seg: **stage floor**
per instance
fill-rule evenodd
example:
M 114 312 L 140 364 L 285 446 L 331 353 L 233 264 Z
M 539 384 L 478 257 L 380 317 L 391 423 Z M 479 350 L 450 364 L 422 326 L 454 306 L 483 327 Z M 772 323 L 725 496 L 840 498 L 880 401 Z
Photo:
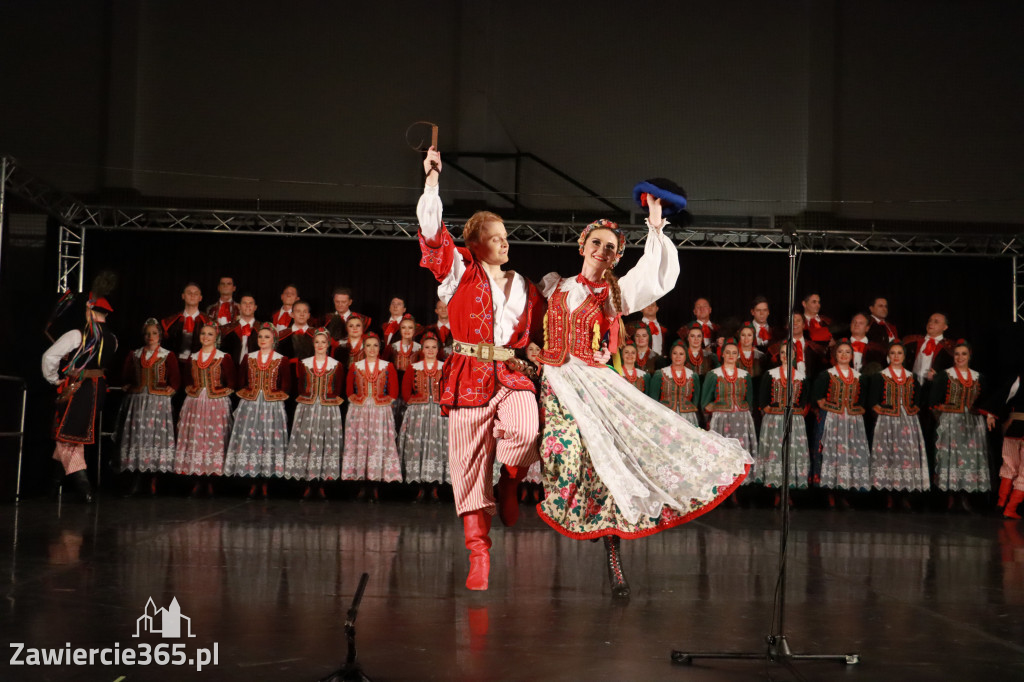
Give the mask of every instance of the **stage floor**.
M 370 577 L 357 622 L 358 659 L 372 680 L 671 680 L 692 681 L 801 679 L 782 667 L 753 662 L 699 661 L 687 668 L 670 662 L 671 649 L 761 651 L 770 627 L 778 564 L 779 513 L 765 510 L 719 509 L 684 527 L 623 544 L 624 567 L 634 592 L 628 602 L 611 599 L 600 543 L 571 541 L 548 529 L 527 506 L 518 526 L 493 530 L 491 586 L 485 593 L 464 590 L 467 563 L 460 528 L 450 504 L 267 501 L 249 503 L 237 498 L 198 500 L 163 497 L 152 499 L 102 499 L 91 507 L 38 500 L 0 507 L 0 564 L 5 584 L 2 627 L 5 640 L 33 649 L 142 648 L 178 644 L 181 661 L 217 647 L 218 663 L 196 673 L 195 666 L 13 666 L 6 657 L 0 680 L 178 680 L 315 681 L 339 667 L 345 658 L 344 620 L 362 571 Z M 1024 680 L 1024 524 L 983 516 L 796 510 L 792 515 L 784 629 L 794 653 L 859 653 L 861 663 L 796 662 L 802 679 L 892 681 Z M 145 632 L 154 609 L 172 608 L 174 598 L 180 607 L 182 639 Z

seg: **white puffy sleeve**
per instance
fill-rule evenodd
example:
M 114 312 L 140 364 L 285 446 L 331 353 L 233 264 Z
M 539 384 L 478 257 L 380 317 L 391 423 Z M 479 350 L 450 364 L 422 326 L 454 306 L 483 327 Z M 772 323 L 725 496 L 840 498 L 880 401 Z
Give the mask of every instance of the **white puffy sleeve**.
M 661 230 L 650 228 L 645 244 L 644 253 L 635 266 L 618 280 L 624 316 L 643 308 L 656 301 L 674 288 L 680 271 L 678 252 L 671 240 L 664 232 L 667 222 Z
M 441 226 L 442 222 L 443 207 L 439 194 L 439 186 L 432 186 L 426 185 L 417 205 L 417 216 L 421 232 L 425 239 L 432 243 Z
M 62 358 L 77 348 L 82 343 L 82 333 L 78 330 L 71 330 L 62 335 L 44 354 L 42 358 L 42 372 L 45 379 L 50 383 L 56 385 L 60 384 L 59 368 Z
M 539 288 L 542 296 L 546 299 L 555 291 L 563 278 L 556 272 L 551 272 L 544 276 L 541 281 Z

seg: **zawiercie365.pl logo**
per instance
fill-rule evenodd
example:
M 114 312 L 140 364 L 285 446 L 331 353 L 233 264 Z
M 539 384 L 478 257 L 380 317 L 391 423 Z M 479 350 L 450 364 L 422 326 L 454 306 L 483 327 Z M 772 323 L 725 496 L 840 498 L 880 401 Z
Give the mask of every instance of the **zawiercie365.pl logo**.
M 42 666 L 168 666 L 193 666 L 200 672 L 204 666 L 219 664 L 219 644 L 215 641 L 211 647 L 189 647 L 183 642 L 172 643 L 162 642 L 154 646 L 145 642 L 123 647 L 116 641 L 113 647 L 97 648 L 76 648 L 67 643 L 64 648 L 32 648 L 23 643 L 10 643 L 13 652 L 9 665 Z M 137 639 L 146 633 L 154 635 L 158 634 L 164 639 L 194 638 L 191 619 L 182 614 L 178 600 L 174 597 L 168 607 L 157 608 L 151 597 L 136 623 L 136 630 L 132 637 Z

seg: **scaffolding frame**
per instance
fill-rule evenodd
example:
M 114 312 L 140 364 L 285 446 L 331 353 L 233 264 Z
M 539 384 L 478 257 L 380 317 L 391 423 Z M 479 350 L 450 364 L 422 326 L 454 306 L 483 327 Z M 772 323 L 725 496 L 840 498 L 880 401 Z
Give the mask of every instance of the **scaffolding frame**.
M 89 205 L 26 172 L 12 157 L 0 157 L 0 226 L 3 219 L 3 189 L 9 190 L 59 221 L 57 289 L 60 293 L 75 284 L 82 290 L 88 230 L 117 231 L 219 233 L 388 240 L 409 240 L 417 235 L 417 218 L 331 213 L 160 207 L 131 207 L 101 204 Z M 959 233 L 899 232 L 813 228 L 792 229 L 793 215 L 722 218 L 696 216 L 697 225 L 687 228 L 670 227 L 668 233 L 678 249 L 786 253 L 794 240 L 798 240 L 803 253 L 1011 258 L 1013 319 L 1024 321 L 1024 252 L 1024 230 L 1017 234 L 986 232 Z M 575 247 L 582 223 L 562 221 L 509 221 L 505 222 L 509 243 Z M 630 248 L 641 247 L 648 231 L 643 224 L 622 224 Z M 457 221 L 447 222 L 456 232 L 462 225 Z

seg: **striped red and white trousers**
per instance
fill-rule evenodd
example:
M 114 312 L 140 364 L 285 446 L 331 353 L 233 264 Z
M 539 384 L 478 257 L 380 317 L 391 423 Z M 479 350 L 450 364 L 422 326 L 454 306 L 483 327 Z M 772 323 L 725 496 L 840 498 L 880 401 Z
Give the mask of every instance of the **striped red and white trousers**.
M 998 477 L 1013 480 L 1013 490 L 1024 491 L 1024 439 L 1018 438 L 1004 438 L 1002 452 L 1002 463 Z
M 449 411 L 449 464 L 457 512 L 460 516 L 468 512 L 483 510 L 493 516 L 496 511 L 496 503 L 493 493 L 493 470 L 495 457 L 504 465 L 528 467 L 539 459 L 538 442 L 539 414 L 536 396 L 530 391 L 510 389 L 502 386 L 486 405 L 475 407 L 455 407 Z
M 55 451 L 52 459 L 59 461 L 62 465 L 66 474 L 70 475 L 78 471 L 86 469 L 86 463 L 84 457 L 84 445 L 78 444 L 73 444 L 57 441 Z

